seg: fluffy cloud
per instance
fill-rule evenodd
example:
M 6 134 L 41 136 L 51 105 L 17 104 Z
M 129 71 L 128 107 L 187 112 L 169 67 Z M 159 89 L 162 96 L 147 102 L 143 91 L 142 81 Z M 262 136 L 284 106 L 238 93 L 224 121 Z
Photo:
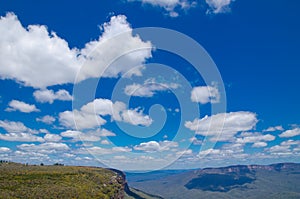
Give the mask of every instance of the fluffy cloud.
M 209 117 L 207 116 L 201 119 L 196 119 L 193 121 L 186 121 L 184 126 L 196 133 L 196 134 L 204 136 L 214 136 L 214 138 L 220 141 L 231 140 L 235 134 L 242 131 L 246 131 L 250 130 L 254 128 L 257 122 L 256 114 L 249 112 L 244 112 L 240 112 L 222 113 L 214 115 Z
M 283 156 L 289 156 L 293 154 L 293 151 L 297 153 L 297 149 L 298 149 L 300 145 L 300 141 L 298 140 L 287 140 L 282 142 L 278 145 L 273 146 L 269 148 L 266 148 L 265 151 L 270 153 L 274 155 Z
M 39 132 L 45 134 L 51 133 L 46 129 L 39 129 Z
M 267 149 L 266 151 L 270 152 L 271 153 L 279 155 L 286 154 L 286 153 L 290 154 L 291 150 L 290 151 L 290 146 L 284 145 L 274 145 L 276 146 L 272 146 L 272 147 Z
M 106 122 L 103 118 L 98 115 L 83 112 L 81 111 L 75 110 L 73 111 L 65 111 L 59 114 L 59 120 L 61 125 L 68 128 L 77 129 L 87 129 L 94 128 L 100 125 L 100 126 L 106 123 Z
M 140 143 L 139 145 L 134 146 L 134 149 L 139 151 L 152 152 L 156 152 L 167 151 L 173 148 L 177 148 L 178 147 L 178 143 L 177 142 L 169 141 L 166 140 L 161 142 L 152 141 Z
M 234 159 L 244 158 L 248 155 L 244 153 L 243 145 L 241 144 L 235 144 L 229 143 L 231 144 L 226 144 L 221 147 L 222 148 L 216 149 L 209 149 L 198 152 L 200 157 L 208 156 L 208 159 L 213 160 L 224 160 L 224 159 L 228 160 L 229 158 Z
M 275 127 L 270 127 L 262 131 L 267 132 L 281 131 L 282 131 L 285 129 L 281 126 L 273 126 Z
M 291 146 L 296 145 L 300 145 L 300 141 L 298 140 L 289 140 L 281 142 L 281 144 L 279 145 L 286 146 Z
M 136 84 L 136 83 L 129 85 L 126 86 L 124 91 L 126 95 L 131 96 L 147 97 L 151 97 L 156 93 L 160 91 L 165 91 L 169 90 L 176 89 L 180 86 L 179 85 L 174 83 L 166 84 L 168 83 L 158 83 L 154 80 L 156 79 L 149 79 L 145 81 L 144 84 Z
M 143 64 L 147 58 L 151 57 L 152 46 L 150 42 L 143 42 L 139 36 L 133 36 L 131 28 L 124 15 L 112 16 L 110 22 L 106 23 L 102 26 L 103 33 L 97 41 L 92 41 L 86 44 L 85 48 L 81 49 L 70 49 L 67 42 L 58 36 L 53 32 L 49 32 L 45 26 L 41 25 L 30 25 L 24 28 L 15 14 L 9 13 L 0 19 L 0 79 L 12 79 L 26 86 L 44 89 L 49 86 L 70 83 L 74 83 L 76 75 L 84 62 L 85 64 L 77 80 L 80 81 L 93 77 L 98 77 L 102 76 L 109 77 L 116 77 L 121 74 L 125 74 L 131 69 L 136 66 L 140 66 L 128 73 L 128 76 L 133 75 L 140 75 L 143 68 Z M 107 69 L 106 68 L 111 62 L 122 55 L 122 57 Z
M 126 153 L 131 151 L 133 150 L 127 147 L 118 147 L 106 148 L 98 147 L 94 146 L 94 147 L 85 148 L 81 148 L 77 150 L 77 153 L 80 154 L 86 154 L 101 155 L 105 155 L 119 153 Z
M 0 147 L 0 153 L 7 153 L 11 152 L 11 149 L 10 149 L 6 147 Z
M 178 12 L 175 11 L 175 9 L 179 9 L 186 10 L 196 5 L 196 1 L 182 0 L 126 0 L 129 2 L 139 1 L 143 3 L 144 4 L 149 4 L 153 6 L 157 6 L 163 8 L 171 17 L 175 17 L 179 16 Z
M 54 123 L 56 119 L 53 117 L 49 115 L 45 115 L 47 116 L 44 116 L 40 118 L 36 118 L 36 121 L 41 122 L 48 124 L 50 124 Z
M 271 141 L 275 140 L 275 136 L 274 136 L 270 134 L 266 134 L 264 135 L 260 133 L 256 133 L 244 132 L 246 133 L 242 133 L 239 138 L 236 139 L 236 142 L 239 143 L 243 144 L 248 143 L 255 143 L 265 141 L 263 142 Z M 260 144 L 256 144 L 257 147 Z M 261 144 L 262 146 L 262 143 Z
M 100 133 L 100 136 L 103 137 L 112 137 L 116 136 L 116 134 L 106 129 L 101 129 L 101 132 L 100 129 L 98 129 Z
M 227 150 L 229 150 L 233 152 L 239 153 L 244 152 L 244 145 L 239 143 L 227 143 L 229 144 L 225 144 L 220 148 L 223 150 L 229 151 Z
M 9 133 L 5 134 L 0 134 L 0 140 L 10 141 L 25 142 L 44 142 L 44 139 L 35 135 L 34 135 L 27 133 Z
M 27 151 L 22 151 L 18 150 L 13 153 L 13 156 L 11 155 L 13 157 L 14 161 L 18 160 L 18 162 L 20 162 L 37 161 L 37 163 L 48 161 L 50 160 L 50 157 L 46 154 L 41 153 L 37 152 Z
M 126 20 L 126 16 L 122 15 L 111 17 L 111 21 L 102 25 L 103 33 L 98 40 L 87 43 L 84 49 L 81 50 L 81 56 L 83 56 L 85 60 L 84 68 L 83 66 L 78 77 L 78 81 L 89 78 L 106 77 L 117 77 L 120 75 L 124 75 L 129 78 L 133 75 L 142 76 L 143 65 L 146 60 L 151 57 L 152 45 L 150 42 L 145 42 L 137 35 L 133 36 L 132 29 Z
M 44 140 L 47 142 L 57 142 L 61 141 L 62 137 L 56 134 L 47 134 L 44 136 Z
M 111 143 L 107 140 L 103 140 L 102 139 L 101 144 L 105 145 L 109 145 Z
M 218 88 L 215 86 L 200 86 L 198 87 L 194 87 L 192 90 L 191 95 L 191 99 L 193 102 L 197 102 L 202 104 L 211 103 L 219 103 L 220 99 L 220 94 Z
M 178 156 L 189 156 L 193 154 L 193 151 L 190 149 L 186 149 L 188 150 L 179 151 L 175 154 Z
M 0 121 L 0 127 L 6 130 L 9 133 L 4 134 L 0 134 L 0 140 L 12 141 L 27 142 L 44 142 L 44 139 L 35 135 L 33 135 L 38 133 L 38 131 L 30 129 L 31 128 L 26 127 L 23 123 L 19 122 L 5 121 Z
M 91 142 L 100 141 L 101 139 L 101 137 L 105 137 L 116 136 L 114 133 L 105 129 L 98 129 L 94 131 L 83 132 L 79 131 L 69 130 L 66 131 L 61 133 L 61 136 L 69 138 L 72 138 L 72 141 L 76 142 L 79 141 L 84 141 Z
M 267 145 L 267 143 L 265 142 L 256 142 L 251 146 L 254 148 L 260 148 L 268 146 Z
M 36 152 L 44 154 L 61 153 L 70 150 L 70 149 L 66 144 L 62 143 L 59 143 L 49 142 L 47 143 L 43 143 L 38 145 L 32 144 L 22 144 L 17 146 L 19 149 L 24 151 L 31 152 Z
M 212 155 L 218 155 L 222 152 L 221 151 L 220 149 L 208 149 L 206 150 L 200 151 L 199 155 L 201 156 Z
M 10 13 L 5 16 L 0 18 L 0 36 L 1 34 L 0 43 L 0 77 L 3 79 L 13 79 L 27 86 L 38 88 L 44 88 L 48 86 L 73 82 L 79 67 L 79 61 L 77 57 L 78 53 L 79 53 L 77 49 L 70 49 L 67 42 L 59 37 L 53 32 L 49 33 L 45 26 L 35 25 L 30 25 L 27 27 L 23 27 L 15 14 Z
M 122 117 L 124 122 L 134 125 L 150 126 L 152 124 L 153 120 L 148 115 L 144 115 L 142 110 L 136 109 L 126 110 L 122 111 Z
M 86 113 L 93 114 L 93 113 L 98 114 L 104 116 L 109 115 L 113 115 L 114 117 L 114 111 L 115 105 L 111 100 L 107 99 L 104 99 L 100 98 L 98 99 L 93 100 L 95 101 L 90 102 L 87 104 L 83 106 L 82 105 L 81 111 Z M 125 109 L 125 104 L 120 105 L 122 106 L 118 106 L 116 107 L 121 107 L 121 109 Z M 119 116 L 115 115 L 117 119 Z M 117 101 L 116 103 L 118 103 Z
M 300 135 L 300 128 L 296 128 L 294 129 L 285 131 L 279 135 L 279 137 L 284 138 L 292 137 Z
M 39 131 L 33 130 L 27 127 L 22 123 L 21 122 L 7 121 L 8 120 L 2 121 L 0 119 L 0 127 L 6 130 L 7 132 L 12 133 L 18 133 L 22 132 L 32 134 L 37 134 L 38 132 Z
M 208 3 L 209 8 L 207 12 L 208 13 L 212 13 L 216 14 L 221 13 L 225 13 L 230 11 L 230 4 L 236 0 L 206 0 L 207 5 Z
M 9 102 L 9 107 L 5 109 L 7 110 L 5 111 L 18 111 L 26 113 L 37 112 L 41 111 L 35 107 L 37 106 L 33 105 L 31 105 L 21 101 L 15 100 L 13 100 Z
M 112 120 L 121 121 L 135 125 L 140 125 L 147 126 L 151 125 L 153 121 L 148 115 L 144 115 L 140 109 L 126 109 L 126 105 L 123 103 L 118 101 L 114 103 L 108 99 L 103 99 L 95 99 L 94 101 L 82 106 L 80 110 L 68 111 L 63 112 L 59 114 L 59 118 L 61 125 L 69 128 L 76 129 L 76 127 L 79 129 L 90 129 L 104 124 L 107 122 L 100 116 L 107 116 L 107 115 L 111 116 Z
M 238 164 L 249 164 L 249 162 L 256 163 L 260 162 L 263 163 L 270 161 L 274 161 L 274 159 L 282 157 L 299 157 L 300 141 L 298 140 L 289 140 L 281 142 L 280 144 L 269 147 L 266 147 L 269 141 L 273 141 L 274 138 L 270 136 L 265 136 L 260 133 L 243 133 L 243 137 L 249 138 L 240 143 L 234 142 L 217 146 L 217 148 L 200 151 L 198 158 L 194 157 L 189 158 L 192 160 L 195 160 L 198 164 L 200 160 L 207 164 L 211 164 L 217 162 L 224 166 L 224 164 Z M 244 149 L 246 143 L 252 143 L 252 147 L 257 148 L 264 148 L 263 150 L 259 149 L 254 151 L 263 151 L 261 152 L 254 152 L 253 150 L 249 151 L 248 147 L 246 152 Z M 267 140 L 265 141 L 259 141 L 260 140 Z M 255 140 L 258 142 L 253 143 Z M 252 135 L 255 134 L 256 136 Z
M 85 133 L 78 131 L 69 130 L 64 132 L 63 133 L 62 131 L 61 136 L 69 138 L 72 138 L 72 141 L 76 142 L 79 141 L 83 141 L 92 142 L 99 141 L 101 139 L 99 133 L 100 132 L 89 132 Z
M 42 90 L 38 90 L 33 93 L 33 95 L 38 102 L 45 103 L 47 102 L 51 104 L 55 101 L 53 100 L 70 101 L 72 100 L 72 96 L 69 93 L 69 92 L 63 89 L 61 89 L 56 92 L 52 91 L 54 90 L 49 90 L 46 89 Z
M 203 140 L 200 140 L 195 137 L 193 137 L 189 139 L 190 142 L 195 145 L 199 145 L 203 144 Z

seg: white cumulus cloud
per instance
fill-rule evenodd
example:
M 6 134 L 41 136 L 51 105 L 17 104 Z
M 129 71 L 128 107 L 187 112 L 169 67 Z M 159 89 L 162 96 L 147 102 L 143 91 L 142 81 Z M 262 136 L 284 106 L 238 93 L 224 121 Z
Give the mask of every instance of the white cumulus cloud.
M 196 1 L 184 0 L 127 0 L 128 2 L 132 2 L 137 1 L 142 3 L 143 4 L 148 4 L 154 6 L 163 8 L 168 14 L 171 17 L 175 17 L 179 16 L 179 13 L 175 10 L 178 9 L 183 10 L 187 10 L 191 8 L 192 7 L 196 6 Z
M 148 97 L 152 97 L 155 93 L 163 91 L 167 91 L 169 90 L 176 89 L 180 86 L 178 84 L 174 83 L 169 83 L 171 84 L 165 83 L 159 83 L 154 80 L 156 79 L 149 79 L 145 81 L 144 84 L 136 84 L 136 83 L 129 85 L 126 86 L 124 91 L 126 95 L 131 96 Z
M 52 116 L 48 115 L 46 115 L 40 118 L 36 118 L 36 121 L 41 122 L 48 124 L 50 124 L 54 123 L 56 119 Z
M 221 141 L 228 140 L 232 139 L 237 132 L 247 131 L 253 129 L 258 121 L 255 114 L 251 112 L 246 112 L 240 111 L 242 112 L 220 113 L 209 117 L 207 116 L 201 119 L 196 118 L 194 121 L 185 121 L 185 127 L 195 132 L 196 134 L 204 136 L 212 136 L 216 139 Z
M 80 81 L 88 78 L 107 77 L 117 77 L 120 75 L 124 75 L 127 77 L 131 77 L 132 75 L 141 76 L 144 67 L 143 64 L 147 59 L 152 57 L 151 50 L 152 52 L 152 44 L 149 42 L 145 42 L 137 35 L 133 35 L 131 26 L 127 21 L 126 16 L 122 15 L 112 16 L 110 22 L 104 23 L 101 27 L 103 30 L 103 34 L 96 41 L 92 41 L 86 44 L 85 48 L 81 50 L 81 55 L 86 61 L 83 68 L 82 68 L 78 77 L 78 81 Z
M 54 134 L 47 134 L 44 136 L 44 140 L 47 142 L 57 142 L 61 141 L 62 137 L 60 135 Z
M 230 12 L 230 4 L 236 0 L 206 0 L 207 5 L 208 3 L 209 8 L 207 12 L 208 13 L 214 13 L 214 14 Z
M 109 145 L 111 143 L 107 140 L 103 140 L 102 139 L 101 144 L 105 145 Z
M 285 141 L 281 142 L 281 144 L 279 145 L 286 146 L 291 146 L 296 145 L 300 145 L 300 140 L 290 140 L 292 139 Z
M 267 145 L 267 143 L 265 142 L 255 142 L 257 143 L 253 143 L 252 147 L 255 148 L 260 148 L 268 146 Z
M 37 112 L 41 111 L 35 107 L 37 106 L 29 104 L 28 104 L 24 102 L 16 100 L 11 100 L 13 101 L 10 101 L 8 105 L 10 106 L 4 110 L 9 111 L 18 111 L 26 113 Z
M 101 137 L 107 137 L 116 136 L 116 134 L 112 132 L 105 129 L 98 129 L 94 131 L 92 131 L 84 132 L 72 130 L 68 130 L 61 133 L 60 135 L 67 138 L 72 138 L 72 141 L 75 142 L 80 141 L 93 142 L 100 141 L 101 139 Z
M 294 137 L 300 135 L 300 128 L 295 128 L 291 130 L 287 130 L 280 134 L 279 137 L 283 138 Z
M 72 141 L 76 142 L 79 141 L 93 142 L 100 141 L 102 136 L 99 128 L 97 131 L 82 132 L 80 131 L 68 130 L 64 132 L 61 133 L 61 136 L 69 138 L 72 138 Z
M 11 152 L 11 149 L 6 147 L 0 147 L 0 153 L 7 153 Z
M 31 129 L 27 127 L 22 123 L 21 122 L 7 121 L 1 121 L 0 119 L 0 127 L 7 131 L 8 132 L 4 134 L 0 133 L 0 140 L 12 141 L 25 142 L 44 142 L 44 140 L 43 138 L 36 135 L 34 135 L 39 133 L 39 132 L 35 130 Z
M 80 110 L 66 111 L 59 114 L 59 120 L 62 125 L 69 128 L 76 129 L 76 127 L 79 129 L 91 129 L 102 125 L 107 122 L 100 116 L 111 116 L 112 121 L 113 120 L 125 122 L 134 125 L 139 125 L 148 126 L 152 124 L 153 120 L 149 116 L 144 114 L 141 109 L 127 109 L 125 104 L 118 101 L 114 103 L 111 100 L 99 98 L 82 106 Z
M 265 151 L 271 153 L 272 155 L 281 156 L 290 156 L 294 154 L 299 155 L 298 150 L 300 146 L 300 141 L 298 140 L 287 140 L 282 142 L 278 145 L 273 146 L 269 148 L 266 148 Z
M 194 87 L 192 90 L 191 95 L 191 99 L 193 102 L 197 102 L 202 104 L 211 103 L 219 103 L 220 101 L 220 94 L 218 88 L 215 86 L 201 86 L 197 87 Z
M 0 140 L 10 141 L 23 142 L 42 142 L 46 141 L 42 138 L 38 136 L 32 134 L 20 132 L 21 133 L 14 133 L 0 134 Z
M 153 121 L 150 117 L 149 115 L 145 115 L 142 110 L 138 109 L 128 109 L 130 110 L 126 110 L 122 111 L 122 117 L 124 122 L 134 125 L 150 126 L 151 125 Z
M 78 149 L 76 152 L 79 154 L 87 154 L 100 155 L 104 155 L 120 153 L 126 153 L 131 151 L 133 150 L 128 147 L 119 147 L 105 148 L 93 146 L 93 147 L 86 148 L 88 147 Z
M 112 137 L 116 136 L 116 134 L 106 129 L 100 129 L 102 130 L 98 129 L 99 132 L 101 137 Z
M 100 126 L 106 123 L 106 120 L 105 120 L 101 117 L 99 115 L 87 113 L 82 111 L 74 110 L 72 111 L 65 111 L 59 114 L 59 121 L 61 125 L 68 128 L 77 129 L 90 129 L 95 127 Z
M 21 122 L 10 121 L 4 120 L 5 121 L 0 120 L 0 127 L 6 130 L 7 132 L 12 133 L 18 133 L 22 132 L 32 134 L 38 134 L 38 131 L 34 130 L 31 129 L 27 127 Z
M 48 143 L 43 143 L 38 145 L 34 144 L 22 144 L 17 146 L 19 149 L 24 151 L 31 152 L 36 152 L 44 154 L 61 153 L 70 150 L 70 148 L 64 143 L 46 142 Z
M 282 131 L 285 129 L 281 126 L 272 126 L 274 127 L 270 127 L 262 131 L 267 132 L 281 131 Z
M 3 79 L 12 79 L 25 85 L 37 88 L 44 88 L 48 86 L 73 82 L 77 71 L 79 67 L 79 61 L 77 57 L 78 53 L 79 53 L 77 49 L 70 49 L 67 42 L 59 37 L 53 32 L 49 33 L 46 26 L 38 25 L 30 25 L 27 27 L 23 27 L 15 14 L 9 12 L 5 17 L 1 17 L 0 22 L 0 72 L 0 77 Z
M 55 85 L 60 85 L 68 83 L 74 83 L 77 73 L 82 69 L 77 81 L 81 81 L 89 78 L 100 77 L 117 77 L 122 74 L 127 74 L 127 76 L 136 75 L 141 75 L 141 70 L 146 59 L 151 57 L 152 46 L 150 42 L 145 42 L 137 35 L 132 35 L 132 29 L 124 15 L 112 16 L 110 21 L 101 26 L 103 30 L 101 35 L 98 40 L 87 43 L 83 49 L 70 48 L 67 41 L 59 37 L 56 33 L 48 31 L 46 26 L 40 25 L 30 25 L 24 28 L 16 15 L 12 13 L 8 13 L 7 15 L 0 18 L 0 79 L 11 79 L 26 86 L 42 89 Z M 116 60 L 109 68 L 105 68 L 114 60 Z
M 158 142 L 156 141 L 152 141 L 140 143 L 139 145 L 134 146 L 134 150 L 149 152 L 156 152 L 167 151 L 173 148 L 177 148 L 178 147 L 178 143 L 177 142 L 165 140 L 165 141 Z
M 33 93 L 33 97 L 34 96 L 36 101 L 38 102 L 45 103 L 47 102 L 51 104 L 55 101 L 53 100 L 70 101 L 73 99 L 69 92 L 63 89 L 61 89 L 56 92 L 55 92 L 52 90 L 45 89 L 43 90 L 38 90 Z
M 237 139 L 236 142 L 239 143 L 243 144 L 248 143 L 253 143 L 260 142 L 265 141 L 263 142 L 271 141 L 275 140 L 275 136 L 274 136 L 270 134 L 265 134 L 257 133 L 257 132 L 255 133 L 246 132 L 242 133 Z
M 291 152 L 290 146 L 286 145 L 274 145 L 276 146 L 271 146 L 273 147 L 269 148 L 265 150 L 273 154 L 282 155 L 288 153 L 286 154 L 290 154 Z

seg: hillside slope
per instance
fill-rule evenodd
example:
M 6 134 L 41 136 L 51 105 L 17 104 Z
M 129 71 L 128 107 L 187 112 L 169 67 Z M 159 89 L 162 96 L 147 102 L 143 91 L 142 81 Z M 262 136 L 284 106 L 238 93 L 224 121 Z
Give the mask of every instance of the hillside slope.
M 40 166 L 26 165 L 15 163 L 0 163 L 0 198 L 47 198 L 84 198 L 117 199 L 130 198 L 145 199 L 150 198 L 148 199 L 156 198 L 143 193 L 141 197 L 138 193 L 132 192 L 127 185 L 125 175 L 120 171 L 112 169 L 107 169 L 92 167 L 62 166 Z

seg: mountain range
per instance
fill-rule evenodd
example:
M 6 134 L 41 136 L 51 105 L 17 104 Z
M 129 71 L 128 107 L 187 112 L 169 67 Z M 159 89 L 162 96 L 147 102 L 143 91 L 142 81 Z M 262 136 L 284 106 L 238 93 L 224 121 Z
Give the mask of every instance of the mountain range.
M 130 186 L 149 193 L 154 193 L 164 198 L 180 199 L 185 198 L 191 199 L 208 198 L 292 198 L 300 198 L 300 164 L 292 163 L 278 163 L 280 164 L 262 165 L 240 165 L 216 168 L 209 168 L 189 170 L 175 170 L 157 171 L 146 173 L 127 173 L 127 179 Z
M 267 165 L 239 165 L 224 167 L 187 170 L 162 170 L 158 171 L 134 173 L 120 171 L 115 169 L 106 169 L 97 167 L 65 166 L 59 164 L 55 165 L 26 165 L 17 163 L 0 161 L 0 198 L 79 198 L 128 199 L 179 199 L 222 198 L 226 199 L 233 198 L 288 198 L 300 198 L 300 164 L 294 163 L 283 163 Z

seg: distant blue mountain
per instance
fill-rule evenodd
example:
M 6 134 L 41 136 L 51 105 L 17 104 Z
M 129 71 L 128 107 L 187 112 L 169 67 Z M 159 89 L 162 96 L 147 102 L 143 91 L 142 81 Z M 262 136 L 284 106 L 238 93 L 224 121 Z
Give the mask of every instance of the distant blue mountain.
M 191 170 L 166 170 L 143 173 L 126 173 L 129 185 L 143 191 L 157 195 L 159 195 L 164 198 L 182 199 L 186 198 L 190 199 L 209 198 L 285 198 L 300 198 L 300 164 L 294 163 L 278 163 L 280 164 L 264 165 L 240 165 L 216 168 L 210 168 Z

